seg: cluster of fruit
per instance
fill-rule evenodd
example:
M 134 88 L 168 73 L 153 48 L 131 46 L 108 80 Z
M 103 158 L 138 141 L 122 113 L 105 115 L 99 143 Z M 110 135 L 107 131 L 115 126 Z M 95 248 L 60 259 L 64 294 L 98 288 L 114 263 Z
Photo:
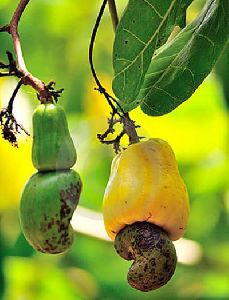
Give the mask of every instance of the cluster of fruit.
M 33 117 L 33 139 L 32 158 L 34 167 L 39 171 L 31 176 L 26 184 L 21 198 L 20 211 L 20 218 L 22 229 L 27 240 L 34 248 L 42 252 L 51 253 L 60 253 L 68 249 L 72 243 L 74 234 L 70 222 L 74 211 L 78 203 L 82 186 L 81 180 L 79 175 L 76 171 L 69 169 L 76 163 L 76 151 L 69 132 L 65 112 L 59 105 L 49 103 L 39 105 L 35 111 Z
M 110 178 L 105 191 L 103 205 L 104 224 L 110 238 L 115 241 L 115 247 L 118 254 L 125 259 L 134 261 L 128 273 L 128 281 L 132 287 L 145 291 L 156 289 L 168 282 L 176 268 L 176 253 L 172 240 L 178 240 L 183 234 L 187 224 L 189 209 L 188 195 L 182 179 L 179 173 L 174 153 L 168 143 L 160 139 L 154 138 L 143 142 L 130 145 L 127 149 L 115 157 L 112 164 Z M 40 105 L 34 113 L 33 120 L 34 136 L 32 154 L 33 163 L 38 172 L 31 177 L 25 187 L 21 198 L 20 217 L 22 228 L 26 238 L 33 247 L 40 251 L 50 253 L 59 253 L 65 251 L 72 244 L 73 236 L 70 220 L 79 200 L 82 184 L 78 173 L 70 169 L 76 163 L 76 152 L 69 132 L 64 110 L 58 105 L 50 103 Z

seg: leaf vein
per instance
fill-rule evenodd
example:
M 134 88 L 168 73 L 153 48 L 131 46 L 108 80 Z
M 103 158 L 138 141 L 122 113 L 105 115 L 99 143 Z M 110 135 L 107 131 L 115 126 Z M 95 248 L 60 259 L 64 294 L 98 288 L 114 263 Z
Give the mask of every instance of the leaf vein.
M 151 3 L 147 0 L 143 0 L 145 3 L 149 5 L 158 16 L 162 19 L 163 19 L 163 17 Z
M 187 70 L 191 75 L 193 81 L 193 85 L 195 85 L 195 75 L 191 69 L 187 67 L 184 67 L 176 65 L 171 64 L 171 67 L 173 67 L 177 69 L 183 70 L 183 71 Z
M 158 60 L 165 59 L 174 57 L 178 54 L 176 53 L 172 54 L 174 55 L 163 56 L 165 57 L 160 57 L 156 58 L 156 56 L 154 57 Z
M 198 33 L 197 36 L 199 36 L 205 39 L 214 47 L 215 47 L 215 45 L 213 41 L 208 37 L 202 34 Z
M 159 74 L 165 72 L 166 69 L 162 69 L 164 70 L 155 71 L 157 72 L 147 73 L 145 77 L 145 78 L 150 77 L 153 75 Z
M 172 95 L 167 91 L 166 90 L 154 85 L 153 87 L 158 90 L 162 91 L 166 94 L 172 99 L 177 102 L 179 102 L 179 98 Z M 170 101 L 170 102 L 172 101 L 168 98 Z
M 131 62 L 131 60 L 124 58 L 118 58 L 114 60 L 117 61 L 122 61 L 127 62 Z
M 125 28 L 123 28 L 123 30 L 130 34 L 132 36 L 141 43 L 145 46 L 147 44 L 143 41 L 137 36 L 129 30 Z

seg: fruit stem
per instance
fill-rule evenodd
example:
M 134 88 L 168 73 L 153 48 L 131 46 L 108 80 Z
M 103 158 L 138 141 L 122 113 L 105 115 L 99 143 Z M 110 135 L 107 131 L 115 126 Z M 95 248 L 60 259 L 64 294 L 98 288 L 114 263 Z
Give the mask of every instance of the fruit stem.
M 125 113 L 123 117 L 122 116 L 123 121 L 122 121 L 125 132 L 128 136 L 130 145 L 131 144 L 138 143 L 140 140 L 139 136 L 137 134 L 136 128 L 140 127 L 135 125 L 135 121 L 133 121 L 130 117 L 128 113 Z
M 94 66 L 93 59 L 93 53 L 96 36 L 99 27 L 105 8 L 108 2 L 114 30 L 115 32 L 118 22 L 118 17 L 116 7 L 115 0 L 104 0 L 100 8 L 92 33 L 89 48 L 89 62 L 91 69 L 92 74 L 94 79 L 97 86 L 96 90 L 103 94 L 112 110 L 110 120 L 108 117 L 108 122 L 109 126 L 107 130 L 102 134 L 98 134 L 97 136 L 101 143 L 108 144 L 112 144 L 117 155 L 120 150 L 120 141 L 123 136 L 127 133 L 129 140 L 130 144 L 134 143 L 139 142 L 139 138 L 136 131 L 137 126 L 136 126 L 134 121 L 130 119 L 129 114 L 123 110 L 117 99 L 116 99 L 109 94 L 103 86 L 98 77 Z M 107 135 L 115 133 L 114 125 L 117 123 L 122 124 L 123 128 L 120 134 L 118 134 L 115 138 L 111 140 L 107 140 Z M 118 116 L 118 119 L 114 118 Z

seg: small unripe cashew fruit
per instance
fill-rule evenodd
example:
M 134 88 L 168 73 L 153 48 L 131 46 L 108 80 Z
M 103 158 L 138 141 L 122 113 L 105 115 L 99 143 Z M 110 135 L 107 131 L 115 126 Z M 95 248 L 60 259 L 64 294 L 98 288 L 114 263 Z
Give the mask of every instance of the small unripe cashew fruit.
M 69 169 L 75 164 L 77 156 L 75 148 L 71 137 L 69 132 L 68 125 L 64 109 L 60 105 L 51 103 L 44 104 L 40 104 L 36 109 L 33 114 L 33 136 L 32 159 L 35 168 L 40 171 L 51 171 L 56 170 Z
M 115 239 L 115 248 L 118 254 L 123 258 L 127 260 L 134 260 L 134 261 L 128 272 L 127 279 L 131 286 L 137 289 L 145 292 L 159 288 L 168 282 L 174 273 L 176 266 L 177 259 L 174 245 L 163 230 L 157 226 L 147 222 L 137 222 L 131 225 L 128 225 L 118 233 Z
M 176 254 L 175 249 L 171 241 L 179 239 L 183 234 L 186 228 L 189 214 L 189 203 L 187 191 L 184 183 L 179 173 L 175 156 L 172 149 L 167 142 L 157 138 L 152 138 L 147 141 L 130 145 L 128 148 L 114 158 L 112 164 L 110 177 L 105 192 L 103 202 L 103 210 L 104 222 L 106 230 L 111 239 L 115 241 L 115 246 L 119 255 L 126 259 L 133 259 L 134 262 L 129 271 L 128 276 L 128 281 L 130 285 L 143 291 L 148 291 L 159 287 L 168 282 L 174 272 L 176 264 Z
M 79 174 L 70 168 L 75 164 L 77 156 L 73 142 L 69 132 L 66 116 L 62 107 L 54 103 L 47 102 L 38 106 L 34 112 L 33 117 L 33 137 L 32 160 L 35 167 L 39 172 L 30 177 L 24 188 L 21 198 L 20 211 L 20 219 L 22 230 L 28 242 L 37 250 L 42 252 L 54 254 L 66 251 L 72 243 L 74 234 L 70 222 L 75 209 L 78 203 L 82 187 L 82 183 Z

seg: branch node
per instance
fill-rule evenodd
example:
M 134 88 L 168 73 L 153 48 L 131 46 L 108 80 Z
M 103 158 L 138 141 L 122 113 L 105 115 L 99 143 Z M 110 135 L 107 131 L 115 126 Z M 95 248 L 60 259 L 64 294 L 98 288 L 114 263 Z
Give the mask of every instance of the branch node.
M 6 25 L 5 25 L 1 27 L 0 28 L 0 32 L 6 32 L 10 34 L 10 25 L 8 24 Z

